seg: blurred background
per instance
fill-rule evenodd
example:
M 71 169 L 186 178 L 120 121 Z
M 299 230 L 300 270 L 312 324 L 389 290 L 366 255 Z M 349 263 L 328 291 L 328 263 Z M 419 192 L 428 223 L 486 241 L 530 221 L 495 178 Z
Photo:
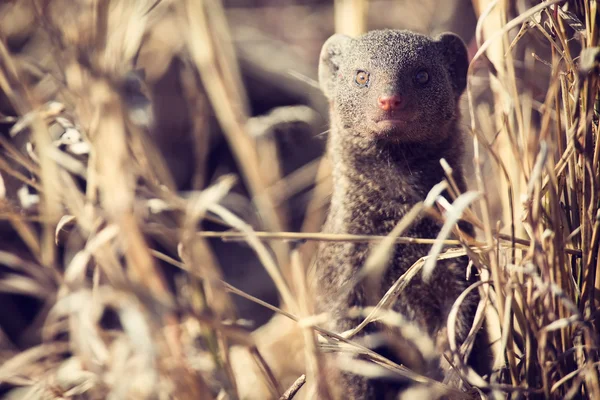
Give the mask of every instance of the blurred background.
M 389 0 L 138 0 L 5 0 L 0 3 L 0 395 L 15 387 L 33 387 L 48 398 L 69 393 L 76 398 L 166 398 L 234 398 L 249 387 L 255 398 L 276 398 L 304 371 L 303 344 L 285 336 L 289 326 L 266 323 L 291 292 L 301 305 L 307 298 L 293 270 L 300 264 L 303 277 L 309 269 L 316 242 L 282 238 L 281 232 L 320 232 L 330 196 L 329 167 L 325 155 L 328 127 L 328 105 L 316 82 L 319 52 L 324 41 L 335 32 L 357 35 L 370 29 L 408 29 L 433 36 L 449 30 L 462 36 L 473 58 L 469 92 L 461 105 L 467 148 L 465 167 L 469 186 L 485 194 L 472 208 L 483 242 L 478 266 L 493 274 L 496 339 L 505 331 L 497 374 L 486 378 L 550 397 L 599 395 L 595 325 L 600 220 L 597 216 L 598 158 L 598 33 L 597 1 Z M 256 380 L 234 380 L 234 370 L 246 372 L 257 365 L 267 389 L 258 391 Z M 235 366 L 233 344 L 248 350 L 253 366 Z M 252 241 L 251 230 L 273 235 L 278 240 Z M 220 238 L 230 230 L 247 236 Z M 13 399 L 24 398 L 25 391 L 12 392 Z
M 322 43 L 335 31 L 334 5 L 332 1 L 290 0 L 260 0 L 256 1 L 223 1 L 223 9 L 208 16 L 207 24 L 214 24 L 215 52 L 233 51 L 235 59 L 235 89 L 230 100 L 243 109 L 243 114 L 248 117 L 248 132 L 257 142 L 261 172 L 266 178 L 265 184 L 277 205 L 283 230 L 300 231 L 312 196 L 320 158 L 323 154 L 327 136 L 327 104 L 316 83 L 318 57 Z M 143 35 L 140 48 L 131 61 L 131 70 L 143 74 L 143 79 L 133 82 L 124 94 L 127 101 L 147 119 L 149 135 L 163 158 L 177 191 L 201 190 L 228 173 L 241 175 L 235 153 L 223 132 L 200 79 L 193 69 L 185 37 L 178 25 L 180 17 L 173 2 L 161 1 L 149 13 L 158 15 Z M 36 102 L 58 101 L 69 103 L 60 87 L 61 65 L 52 52 L 52 40 L 38 18 L 32 1 L 8 1 L 0 5 L 0 32 L 8 50 L 19 63 L 20 75 L 32 89 Z M 432 35 L 447 31 L 457 32 L 468 44 L 473 38 L 476 20 L 472 2 L 467 0 L 387 1 L 370 1 L 365 23 L 371 29 L 393 28 L 413 30 Z M 277 304 L 277 294 L 270 278 L 247 246 L 211 239 L 210 244 L 227 281 L 264 300 Z M 78 32 L 87 21 L 85 1 L 45 1 L 47 17 L 66 31 Z M 259 230 L 265 229 L 251 201 L 247 184 L 242 180 L 222 202 Z M 31 321 L 32 315 L 15 301 L 0 323 L 13 340 L 23 340 L 20 333 Z M 254 303 L 236 297 L 239 315 L 259 325 L 266 321 L 271 312 Z M 2 248 L 13 249 L 19 239 L 3 221 Z M 323 198 L 310 210 L 321 214 L 307 227 L 318 232 L 327 198 Z M 0 111 L 5 117 L 17 114 L 4 93 L 0 93 Z M 6 118 L 0 125 L 6 137 L 12 124 Z M 17 145 L 25 146 L 29 139 L 26 135 L 17 135 Z M 342 29 L 361 29 L 355 24 L 338 22 Z M 218 43 L 230 40 L 233 48 L 221 49 Z M 65 131 L 56 125 L 54 134 L 58 137 Z

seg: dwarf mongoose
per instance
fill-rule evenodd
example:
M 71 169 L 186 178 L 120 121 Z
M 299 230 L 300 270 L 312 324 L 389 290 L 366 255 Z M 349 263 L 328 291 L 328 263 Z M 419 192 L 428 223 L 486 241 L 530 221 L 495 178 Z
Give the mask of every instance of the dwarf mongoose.
M 459 124 L 459 98 L 465 89 L 469 62 L 465 45 L 459 37 L 448 32 L 435 39 L 408 31 L 382 30 L 370 32 L 356 39 L 337 33 L 325 43 L 320 54 L 319 75 L 320 87 L 329 101 L 331 126 L 328 151 L 333 167 L 333 191 L 329 213 L 324 228 L 327 233 L 387 235 L 404 215 L 418 202 L 424 200 L 431 188 L 445 178 L 439 159 L 444 158 L 454 170 L 454 178 L 461 190 L 466 189 L 461 164 L 463 145 Z M 367 293 L 367 285 L 358 281 L 349 291 L 346 284 L 353 281 L 374 245 L 363 243 L 330 243 L 321 244 L 317 257 L 317 311 L 331 313 L 331 329 L 340 332 L 353 328 L 360 320 L 346 315 L 352 307 L 372 306 L 390 287 L 414 262 L 428 253 L 430 246 L 397 244 L 376 296 Z M 456 298 L 473 282 L 467 280 L 467 258 L 457 258 L 439 262 L 431 279 L 426 282 L 418 274 L 401 294 L 392 308 L 418 326 L 438 344 L 446 326 L 448 313 Z M 390 389 L 381 389 L 382 385 L 355 375 L 344 375 L 343 397 L 360 399 L 388 397 Z M 457 343 L 463 342 L 468 335 L 479 298 L 475 289 L 462 305 L 456 327 Z M 412 225 L 403 235 L 425 238 L 435 238 L 441 227 L 439 222 L 425 215 Z M 366 332 L 379 331 L 382 327 L 372 324 Z

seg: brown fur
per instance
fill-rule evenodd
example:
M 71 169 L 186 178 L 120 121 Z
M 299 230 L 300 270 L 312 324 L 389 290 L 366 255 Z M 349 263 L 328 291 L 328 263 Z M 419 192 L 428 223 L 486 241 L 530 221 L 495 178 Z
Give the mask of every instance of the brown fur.
M 467 55 L 465 46 L 457 36 L 445 33 L 436 40 L 408 31 L 385 30 L 370 32 L 356 39 L 334 34 L 323 46 L 319 69 L 320 84 L 330 103 L 331 132 L 329 142 L 329 155 L 332 161 L 334 188 L 329 214 L 324 229 L 328 233 L 387 235 L 412 206 L 425 198 L 430 189 L 445 178 L 439 160 L 444 157 L 452 167 L 461 191 L 465 188 L 461 164 L 463 145 L 458 125 L 458 100 L 466 85 Z M 428 253 L 430 247 L 421 245 L 397 245 L 377 293 L 368 293 L 366 285 L 359 283 L 348 291 L 346 285 L 363 265 L 373 245 L 357 243 L 323 243 L 320 247 L 317 260 L 317 310 L 332 314 L 330 328 L 338 332 L 350 329 L 360 321 L 347 317 L 349 308 L 373 305 L 414 262 Z M 471 284 L 466 278 L 466 258 L 439 262 L 430 281 L 424 282 L 420 275 L 414 278 L 394 304 L 393 309 L 415 323 L 434 340 L 445 327 L 449 310 L 459 294 Z M 385 398 L 396 395 L 399 387 L 344 374 L 343 398 Z M 475 290 L 463 304 L 457 323 L 457 341 L 461 344 L 468 334 L 479 298 Z M 414 237 L 435 238 L 440 228 L 439 223 L 426 217 L 417 221 L 405 234 Z M 376 105 L 380 95 L 401 95 L 404 103 L 401 111 L 386 112 Z M 404 126 L 382 127 L 373 122 L 383 118 L 401 118 L 407 121 Z M 362 87 L 354 81 L 358 70 L 369 73 L 369 84 Z M 424 85 L 415 82 L 415 73 L 426 69 L 430 80 Z M 381 327 L 369 326 L 367 332 L 377 331 Z M 402 363 L 402 355 L 396 354 L 397 360 Z

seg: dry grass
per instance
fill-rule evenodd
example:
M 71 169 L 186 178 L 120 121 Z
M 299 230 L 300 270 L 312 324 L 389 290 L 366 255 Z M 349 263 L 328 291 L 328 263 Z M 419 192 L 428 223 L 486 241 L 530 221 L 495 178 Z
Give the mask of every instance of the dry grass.
M 482 399 L 514 396 L 557 398 L 600 398 L 597 307 L 600 299 L 600 122 L 600 12 L 596 1 L 571 1 L 568 8 L 556 0 L 535 3 L 515 16 L 511 1 L 475 1 L 480 18 L 477 30 L 478 49 L 471 64 L 468 97 L 475 178 L 472 191 L 460 194 L 451 179 L 442 183 L 387 237 L 314 234 L 323 216 L 323 191 L 327 191 L 327 164 L 309 166 L 319 181 L 301 233 L 285 232 L 284 184 L 276 148 L 260 146 L 248 130 L 248 103 L 220 1 L 55 1 L 19 0 L 35 6 L 34 22 L 46 36 L 50 70 L 37 70 L 42 82 L 51 82 L 57 102 L 45 103 L 46 87 L 23 79 L 23 70 L 33 70 L 30 60 L 10 54 L 5 41 L 0 39 L 0 86 L 17 115 L 0 115 L 1 123 L 11 125 L 10 138 L 0 136 L 0 217 L 8 222 L 26 248 L 1 247 L 0 291 L 39 299 L 43 311 L 30 332 L 35 339 L 26 350 L 11 344 L 0 329 L 0 387 L 15 387 L 11 398 L 253 398 L 235 371 L 232 347 L 246 349 L 258 379 L 272 397 L 292 398 L 304 383 L 328 398 L 321 357 L 322 351 L 362 352 L 371 363 L 348 360 L 346 368 L 368 374 L 389 374 L 423 384 L 434 395 L 465 396 L 455 388 L 398 365 L 352 340 L 354 335 L 374 318 L 395 326 L 426 358 L 436 356 L 412 325 L 387 308 L 415 274 L 431 272 L 437 259 L 468 255 L 483 280 L 469 289 L 483 294 L 470 339 L 459 349 L 454 342 L 454 321 L 460 297 L 449 319 L 450 362 L 456 369 L 461 388 Z M 147 134 L 152 116 L 145 101 L 132 102 L 124 88 L 138 79 L 131 75 L 142 42 L 167 19 L 175 21 L 173 36 L 184 38 L 180 51 L 186 58 L 187 87 L 182 94 L 194 108 L 209 100 L 267 232 L 255 232 L 252 226 L 219 204 L 236 182 L 230 175 L 208 188 L 202 184 L 202 166 L 196 173 L 197 191 L 185 196 L 178 194 L 158 150 Z M 432 247 L 431 253 L 402 276 L 374 308 L 358 311 L 365 321 L 352 331 L 339 334 L 318 327 L 325 317 L 312 315 L 307 247 L 302 257 L 296 247 L 298 241 L 379 241 L 361 276 L 381 274 L 393 243 L 418 243 Z M 249 332 L 236 317 L 231 294 L 248 298 L 293 321 L 292 331 L 301 338 L 305 375 L 286 376 L 260 343 L 271 340 Z M 274 282 L 284 305 L 278 309 L 225 283 L 206 237 L 247 241 Z M 465 356 L 485 314 L 495 340 L 495 371 L 481 378 L 465 364 Z M 336 1 L 336 29 L 354 33 L 366 26 L 367 1 Z M 401 237 L 402 231 L 423 211 L 446 221 L 437 241 Z M 201 117 L 193 121 L 197 158 L 205 161 L 208 152 Z M 460 217 L 477 226 L 479 240 L 459 236 L 448 239 Z M 226 233 L 201 231 L 200 223 L 207 219 L 233 229 Z M 160 262 L 180 269 L 172 291 Z M 178 254 L 165 254 L 153 247 L 159 237 L 176 247 Z M 493 116 L 477 92 L 492 93 Z M 437 197 L 448 186 L 455 197 L 452 205 Z M 168 64 L 172 52 L 155 59 L 156 68 Z M 63 136 L 52 137 L 51 127 L 61 125 Z M 12 190 L 27 183 L 35 193 Z M 484 163 L 493 164 L 493 176 L 484 169 Z M 545 90 L 536 94 L 530 80 Z

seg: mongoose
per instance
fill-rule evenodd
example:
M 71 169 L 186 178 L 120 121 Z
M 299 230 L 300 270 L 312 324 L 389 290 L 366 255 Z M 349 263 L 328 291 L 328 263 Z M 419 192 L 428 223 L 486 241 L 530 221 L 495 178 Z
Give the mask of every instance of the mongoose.
M 448 32 L 435 39 L 409 31 L 382 30 L 370 32 L 357 38 L 337 34 L 328 39 L 321 51 L 319 69 L 319 85 L 329 101 L 331 126 L 328 151 L 333 167 L 333 193 L 324 232 L 379 235 L 387 235 L 404 215 L 419 201 L 423 201 L 431 188 L 445 178 L 439 159 L 444 158 L 454 170 L 454 178 L 461 190 L 466 189 L 461 164 L 463 145 L 459 128 L 459 98 L 465 89 L 468 64 L 467 48 L 459 37 Z M 330 329 L 341 333 L 352 328 L 361 320 L 347 316 L 350 308 L 376 305 L 363 282 L 352 283 L 374 245 L 363 243 L 321 243 L 317 256 L 316 269 L 317 311 L 331 313 Z M 418 326 L 442 347 L 448 313 L 456 298 L 473 282 L 467 280 L 467 259 L 439 261 L 432 278 L 426 282 L 418 274 L 396 300 L 393 309 Z M 374 297 L 376 302 L 413 263 L 428 253 L 429 246 L 397 244 L 378 291 Z M 343 375 L 342 397 L 350 399 L 388 398 L 391 389 L 377 381 L 367 380 L 357 375 Z M 479 298 L 473 290 L 461 308 L 456 328 L 457 342 L 462 343 L 468 335 Z M 439 222 L 429 217 L 422 217 L 404 235 L 425 238 L 435 238 L 441 226 Z M 376 331 L 382 328 L 372 324 L 367 331 Z

